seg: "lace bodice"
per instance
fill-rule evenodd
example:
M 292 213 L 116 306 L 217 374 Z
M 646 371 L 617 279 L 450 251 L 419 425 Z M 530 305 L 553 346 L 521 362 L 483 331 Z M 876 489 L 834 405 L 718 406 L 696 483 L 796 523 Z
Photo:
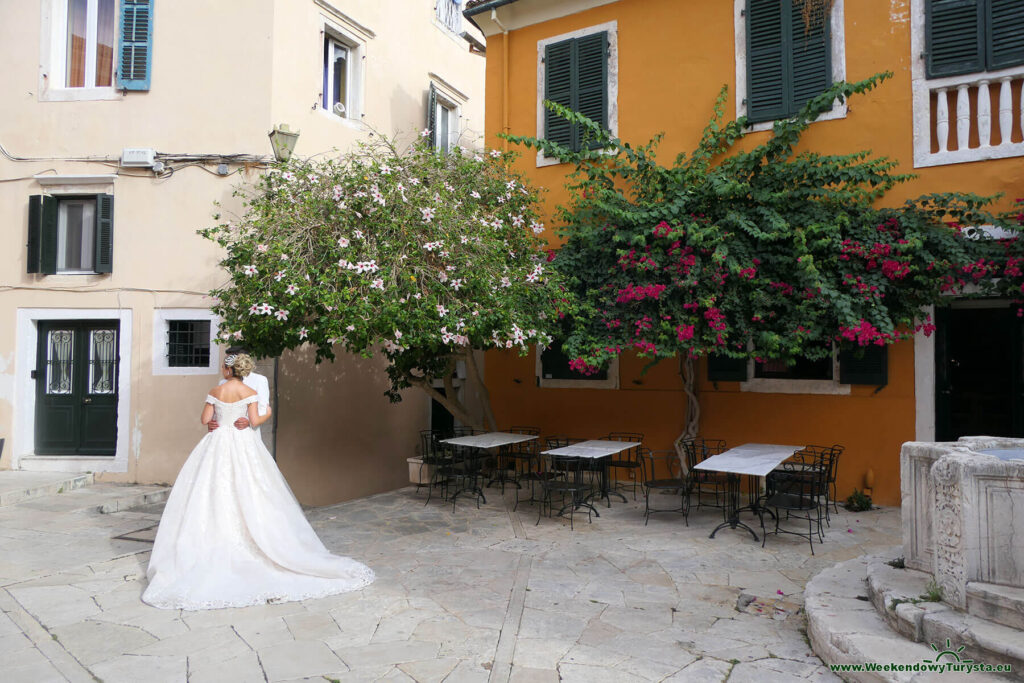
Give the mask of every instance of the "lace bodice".
M 214 405 L 214 419 L 221 425 L 231 425 L 239 418 L 247 416 L 247 406 L 251 403 L 256 403 L 259 397 L 255 394 L 241 400 L 229 403 L 224 402 L 210 395 L 206 396 L 206 402 Z

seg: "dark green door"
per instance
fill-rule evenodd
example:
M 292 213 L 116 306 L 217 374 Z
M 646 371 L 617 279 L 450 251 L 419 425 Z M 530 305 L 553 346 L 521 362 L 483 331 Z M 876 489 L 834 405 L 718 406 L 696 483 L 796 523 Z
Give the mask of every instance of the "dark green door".
M 116 447 L 118 348 L 119 322 L 109 320 L 84 320 L 80 321 L 43 321 L 39 323 L 36 378 L 35 450 L 38 455 L 114 455 Z
M 1022 332 L 1022 323 L 1011 307 L 996 308 L 948 308 L 936 310 L 936 438 L 941 441 L 951 441 L 963 436 L 985 435 L 989 436 L 1024 437 L 1024 376 Z

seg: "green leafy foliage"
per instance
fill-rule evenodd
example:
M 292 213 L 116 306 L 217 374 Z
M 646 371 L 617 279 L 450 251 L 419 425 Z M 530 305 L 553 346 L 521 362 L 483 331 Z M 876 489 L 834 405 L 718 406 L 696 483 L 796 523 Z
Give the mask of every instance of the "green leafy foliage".
M 872 498 L 861 490 L 855 488 L 843 505 L 848 511 L 859 512 L 871 510 L 873 506 Z
M 212 292 L 224 339 L 240 340 L 259 356 L 273 356 L 308 343 L 315 347 L 317 360 L 333 359 L 338 348 L 366 357 L 382 354 L 388 361 L 389 397 L 397 402 L 403 389 L 417 385 L 441 400 L 431 388 L 434 378 L 450 380 L 456 359 L 472 362 L 471 349 L 513 348 L 525 354 L 529 344 L 549 340 L 547 330 L 568 306 L 556 275 L 548 269 L 536 211 L 537 192 L 509 170 L 511 154 L 475 152 L 460 148 L 442 156 L 423 141 L 400 153 L 390 141 L 365 144 L 342 157 L 288 161 L 236 192 L 243 200 L 243 215 L 199 232 L 227 250 L 221 263 L 230 281 Z M 447 392 L 446 405 L 452 406 L 454 392 Z
M 745 129 L 746 120 L 722 121 L 727 92 L 723 88 L 696 150 L 663 166 L 656 157 L 660 135 L 640 147 L 624 142 L 579 114 L 549 102 L 545 105 L 584 129 L 590 144 L 578 153 L 536 138 L 509 136 L 511 141 L 536 148 L 575 166 L 567 182 L 572 200 L 557 211 L 564 243 L 554 262 L 581 304 L 567 325 L 566 349 L 578 370 L 589 371 L 628 349 L 655 359 L 680 354 L 689 360 L 711 353 L 758 359 L 830 358 L 835 346 L 887 345 L 934 327 L 921 310 L 951 294 L 1020 296 L 1022 262 L 1016 214 L 992 215 L 990 199 L 963 193 L 930 194 L 894 207 L 882 207 L 879 202 L 892 187 L 911 178 L 896 171 L 897 162 L 865 151 L 839 155 L 796 150 L 803 131 L 835 102 L 869 91 L 891 75 L 885 72 L 856 83 L 839 82 L 809 102 L 795 118 L 776 122 L 768 140 L 746 151 L 733 147 Z M 996 236 L 960 226 L 984 225 L 1004 230 Z

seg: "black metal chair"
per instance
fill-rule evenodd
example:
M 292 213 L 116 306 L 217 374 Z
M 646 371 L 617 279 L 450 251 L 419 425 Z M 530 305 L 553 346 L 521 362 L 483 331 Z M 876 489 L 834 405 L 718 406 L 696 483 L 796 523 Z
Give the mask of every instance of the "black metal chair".
M 420 481 L 424 467 L 432 468 L 430 479 L 427 484 L 417 483 L 417 490 L 422 486 L 426 486 L 428 490 L 427 498 L 425 504 L 429 504 L 434 487 L 441 486 L 442 499 L 445 499 L 448 477 L 451 473 L 451 450 L 439 441 L 452 435 L 448 432 L 437 430 L 422 430 L 420 434 L 421 440 L 421 450 Z
M 477 509 L 482 499 L 486 503 L 481 484 L 482 471 L 489 458 L 488 454 L 475 447 L 447 445 L 451 459 L 450 469 L 448 473 L 450 484 L 454 484 L 456 488 L 450 499 L 455 511 L 455 503 L 459 495 L 466 493 L 475 493 Z M 485 432 L 476 428 L 461 426 L 453 429 L 453 437 L 478 435 Z
M 591 508 L 585 501 L 589 488 L 583 477 L 583 458 L 570 456 L 548 455 L 546 469 L 553 475 L 548 479 L 540 482 L 542 497 L 536 525 L 539 525 L 546 504 L 549 518 L 552 514 L 555 494 L 558 494 L 561 507 L 559 511 L 561 517 L 568 511 L 570 521 L 570 528 L 574 530 L 574 511 L 581 506 L 588 506 L 588 522 L 591 521 Z
M 845 447 L 835 443 L 832 447 L 832 452 L 827 475 L 828 495 L 829 500 L 831 500 L 832 506 L 838 515 L 837 496 L 837 486 L 836 482 L 837 478 L 839 460 L 841 455 L 844 451 Z M 825 514 L 826 524 L 830 525 L 830 516 L 829 507 L 826 503 L 825 510 Z
M 821 448 L 809 447 L 798 452 L 766 477 L 766 495 L 758 510 L 763 533 L 762 548 L 765 544 L 768 533 L 787 533 L 807 538 L 813 555 L 813 538 L 817 536 L 820 543 L 824 541 L 821 521 L 823 516 L 822 507 L 828 505 L 827 494 L 828 459 L 831 453 L 831 447 Z M 797 518 L 807 521 L 809 531 L 805 532 L 780 527 L 782 512 L 786 513 L 786 519 Z M 764 529 L 764 512 L 774 510 L 775 528 L 771 531 Z
M 516 485 L 517 490 L 522 488 L 521 478 L 523 474 L 527 475 L 526 480 L 529 480 L 530 467 L 539 452 L 539 442 L 540 428 L 525 426 L 513 426 L 504 431 L 516 434 L 530 435 L 537 438 L 500 447 L 497 459 L 497 471 L 498 475 L 495 480 L 501 480 L 503 495 L 506 481 L 510 481 Z
M 720 508 L 726 513 L 728 505 L 728 476 L 724 473 L 700 470 L 695 469 L 696 465 L 710 457 L 726 451 L 726 441 L 719 439 L 696 438 L 677 440 L 677 451 L 682 448 L 687 471 L 689 475 L 691 484 L 690 493 L 696 494 L 696 505 L 698 509 L 703 505 Z M 713 494 L 715 502 L 710 504 L 704 503 L 702 499 L 704 495 L 709 493 Z
M 682 514 L 688 527 L 689 499 L 689 490 L 692 484 L 691 480 L 683 470 L 683 465 L 677 453 L 673 450 L 652 451 L 642 447 L 639 461 L 645 499 L 645 508 L 644 517 L 646 526 L 651 514 L 661 512 L 677 512 Z M 679 508 L 656 509 L 650 506 L 650 493 L 655 492 L 677 492 L 680 498 Z
M 633 482 L 633 498 L 635 502 L 638 481 L 642 476 L 640 472 L 641 464 L 640 465 L 641 447 L 639 445 L 614 455 L 606 464 L 610 473 L 612 468 L 618 468 L 626 470 Z M 604 438 L 608 440 L 642 443 L 645 434 L 636 432 L 611 432 Z M 616 479 L 614 488 L 610 487 L 610 493 L 614 493 L 622 498 L 626 502 L 625 496 L 618 492 L 619 485 Z M 595 465 L 600 464 L 595 461 Z

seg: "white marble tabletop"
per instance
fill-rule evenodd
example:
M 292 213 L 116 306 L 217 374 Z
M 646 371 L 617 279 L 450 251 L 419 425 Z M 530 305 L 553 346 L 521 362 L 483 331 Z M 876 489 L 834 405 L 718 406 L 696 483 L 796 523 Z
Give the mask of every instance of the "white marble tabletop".
M 545 451 L 543 453 L 563 456 L 596 459 L 613 455 L 622 451 L 643 445 L 638 442 L 630 442 L 603 440 L 588 440 L 574 444 Z
M 760 476 L 765 476 L 797 451 L 802 450 L 803 446 L 752 443 L 748 443 L 725 451 L 720 454 L 714 455 L 697 464 L 694 469 Z
M 505 432 L 487 432 L 489 433 L 458 437 L 441 440 L 440 442 L 452 445 L 480 448 L 490 448 L 537 439 L 538 437 L 534 435 Z

